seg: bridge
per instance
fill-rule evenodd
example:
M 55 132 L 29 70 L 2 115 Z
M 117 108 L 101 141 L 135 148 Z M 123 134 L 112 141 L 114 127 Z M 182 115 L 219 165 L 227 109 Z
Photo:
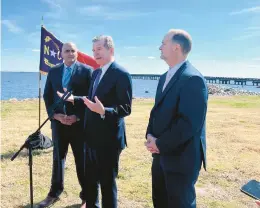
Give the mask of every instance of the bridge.
M 205 76 L 207 83 L 220 84 L 246 85 L 256 86 L 260 86 L 260 78 L 248 78 L 230 77 L 219 77 Z M 136 79 L 151 80 L 159 80 L 159 79 L 161 75 L 157 74 L 131 74 L 132 79 Z

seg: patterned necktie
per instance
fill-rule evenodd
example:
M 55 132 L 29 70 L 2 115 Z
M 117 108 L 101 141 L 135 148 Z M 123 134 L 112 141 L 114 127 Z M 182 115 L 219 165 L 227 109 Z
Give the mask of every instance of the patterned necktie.
M 70 67 L 66 67 L 62 78 L 62 82 L 63 88 L 67 88 L 66 89 L 68 88 L 68 84 L 70 80 L 71 76 L 71 68 Z
M 94 96 L 99 83 L 102 72 L 102 69 L 96 69 L 97 73 L 94 83 L 91 96 L 91 100 L 92 100 Z

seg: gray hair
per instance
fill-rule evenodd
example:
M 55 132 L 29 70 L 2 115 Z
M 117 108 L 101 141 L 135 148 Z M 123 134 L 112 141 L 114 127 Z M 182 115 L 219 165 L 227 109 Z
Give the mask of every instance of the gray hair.
M 172 42 L 175 43 L 179 44 L 180 45 L 182 49 L 182 53 L 185 55 L 186 55 L 191 51 L 192 45 L 192 39 L 190 35 L 186 31 L 178 29 L 173 29 L 168 32 L 173 34 L 172 38 Z
M 98 35 L 100 36 L 95 36 L 92 41 L 94 43 L 101 40 L 104 40 L 104 47 L 108 48 L 106 49 L 114 48 L 114 44 L 113 40 L 111 36 L 103 35 Z

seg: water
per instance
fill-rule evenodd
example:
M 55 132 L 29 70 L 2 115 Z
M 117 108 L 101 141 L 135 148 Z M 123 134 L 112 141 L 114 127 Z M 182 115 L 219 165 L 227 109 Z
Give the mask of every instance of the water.
M 1 72 L 1 100 L 8 100 L 12 98 L 15 98 L 19 100 L 27 98 L 37 98 L 39 91 L 39 73 L 33 72 Z M 157 80 L 145 80 L 133 79 L 133 97 L 150 98 L 154 98 L 155 96 L 157 86 L 158 82 Z M 239 88 L 255 92 L 260 92 L 260 88 L 256 88 L 256 86 L 243 86 L 233 85 L 222 85 L 227 86 L 235 88 Z M 41 77 L 41 84 L 42 94 L 43 92 L 47 76 L 43 75 Z

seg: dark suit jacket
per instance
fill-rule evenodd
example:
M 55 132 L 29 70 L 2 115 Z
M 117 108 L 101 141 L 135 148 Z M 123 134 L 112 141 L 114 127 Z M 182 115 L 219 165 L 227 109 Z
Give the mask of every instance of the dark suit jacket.
M 57 96 L 57 91 L 63 92 L 62 82 L 62 78 L 64 66 L 64 64 L 62 64 L 52 68 L 49 72 L 47 78 L 46 82 L 43 96 L 48 115 L 50 116 L 52 112 L 52 105 L 60 99 L 58 95 Z M 84 96 L 88 94 L 90 83 L 91 82 L 92 68 L 86 65 L 76 62 L 74 70 L 69 83 L 68 88 L 73 90 L 73 95 Z M 84 107 L 75 106 L 72 103 L 66 102 L 66 111 L 67 115 L 75 115 L 80 119 L 83 125 L 84 117 Z M 55 113 L 60 113 L 64 114 L 64 109 L 62 104 L 56 109 Z
M 146 136 L 149 133 L 157 138 L 156 145 L 160 151 L 161 163 L 165 169 L 175 172 L 180 172 L 186 174 L 193 173 L 199 169 L 201 165 L 201 160 L 203 160 L 205 170 L 206 168 L 206 146 L 205 121 L 207 106 L 208 93 L 205 80 L 201 74 L 187 61 L 177 70 L 177 71 L 168 84 L 162 93 L 162 89 L 166 78 L 166 73 L 161 76 L 158 84 L 154 107 L 151 112 Z
M 103 77 L 98 85 L 97 89 L 95 94 L 105 107 L 105 117 L 103 120 L 98 113 L 93 112 L 86 108 L 85 117 L 85 124 L 87 143 L 89 147 L 94 148 L 117 148 L 122 149 L 126 146 L 126 142 L 125 127 L 124 117 L 130 115 L 131 111 L 132 97 L 132 83 L 130 75 L 124 68 L 113 62 L 107 70 Z M 95 79 L 97 74 L 95 70 L 93 73 L 92 80 L 89 92 L 89 97 L 90 97 Z

